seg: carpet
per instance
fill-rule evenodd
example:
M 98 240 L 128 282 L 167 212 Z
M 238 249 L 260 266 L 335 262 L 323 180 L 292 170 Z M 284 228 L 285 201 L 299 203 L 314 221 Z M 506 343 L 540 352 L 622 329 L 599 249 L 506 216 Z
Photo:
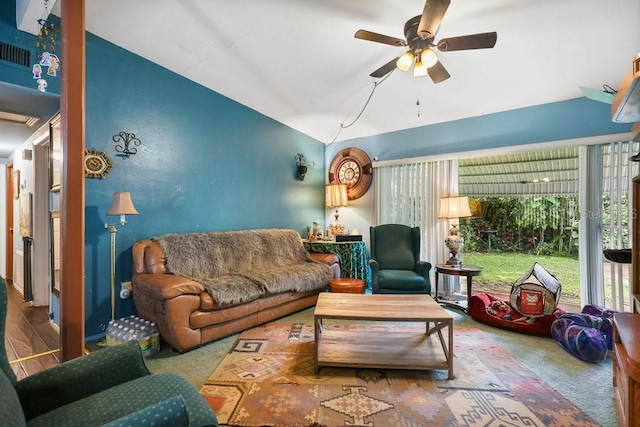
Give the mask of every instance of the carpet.
M 313 325 L 305 323 L 270 323 L 243 332 L 234 346 L 199 390 L 215 411 L 221 424 L 232 426 L 353 426 L 383 427 L 396 426 L 415 427 L 428 425 L 441 426 L 599 426 L 593 419 L 519 363 L 485 333 L 475 328 L 455 328 L 454 333 L 454 363 L 455 379 L 448 381 L 446 371 L 411 371 L 322 367 L 318 378 L 314 371 L 314 340 Z M 395 331 L 424 330 L 415 324 L 371 325 L 328 325 L 324 328 L 347 328 L 357 333 L 359 329 L 375 330 L 389 335 L 389 345 L 393 345 L 392 336 Z

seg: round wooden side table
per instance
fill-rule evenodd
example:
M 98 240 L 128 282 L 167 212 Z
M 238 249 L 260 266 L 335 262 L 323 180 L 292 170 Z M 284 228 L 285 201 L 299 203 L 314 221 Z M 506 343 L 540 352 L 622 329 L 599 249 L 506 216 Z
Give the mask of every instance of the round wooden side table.
M 438 303 L 456 308 L 462 309 L 466 314 L 468 311 L 467 306 L 463 305 L 459 302 L 440 300 L 438 296 L 438 289 L 439 275 L 444 274 L 454 276 L 463 276 L 467 278 L 467 299 L 466 303 L 468 304 L 472 294 L 472 277 L 481 275 L 483 268 L 477 266 L 462 264 L 457 266 L 445 264 L 436 264 L 435 287 L 435 299 Z
M 365 293 L 365 289 L 366 285 L 363 280 L 348 278 L 342 278 L 338 279 L 334 279 L 329 282 L 329 292 L 336 293 Z

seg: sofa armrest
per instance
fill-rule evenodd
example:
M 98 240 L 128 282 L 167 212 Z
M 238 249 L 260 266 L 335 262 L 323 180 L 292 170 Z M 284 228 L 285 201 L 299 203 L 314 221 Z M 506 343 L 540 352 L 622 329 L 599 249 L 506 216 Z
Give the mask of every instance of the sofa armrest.
M 415 267 L 415 272 L 421 275 L 426 278 L 428 278 L 432 267 L 432 264 L 428 262 L 424 261 L 417 261 Z
M 341 276 L 340 263 L 340 259 L 338 255 L 331 253 L 316 253 L 310 252 L 309 254 L 312 259 L 319 262 L 323 263 L 331 267 L 333 271 L 334 279 L 339 279 Z
M 379 282 L 378 278 L 379 272 L 379 265 L 377 261 L 373 259 L 369 259 L 369 265 L 371 269 L 371 277 L 372 289 L 372 293 L 380 293 Z
M 199 295 L 206 290 L 203 285 L 199 283 L 189 279 L 171 274 L 138 274 L 132 277 L 132 285 L 133 293 L 140 292 L 153 299 L 161 301 L 171 299 L 183 295 Z
M 170 426 L 189 426 L 189 419 L 184 399 L 180 394 L 164 401 L 155 404 L 113 421 L 102 426 L 103 427 L 140 426 L 151 425 L 159 427 Z M 153 424 L 148 424 L 151 419 Z
M 57 408 L 118 385 L 150 374 L 143 357 L 137 341 L 132 341 L 122 345 L 102 349 L 81 357 L 68 361 L 27 377 L 17 382 L 15 386 L 26 418 L 28 420 Z
M 424 261 L 418 261 L 415 266 L 415 271 L 419 274 L 424 277 L 426 281 L 427 293 L 431 295 L 431 290 L 430 271 L 432 267 L 431 263 Z

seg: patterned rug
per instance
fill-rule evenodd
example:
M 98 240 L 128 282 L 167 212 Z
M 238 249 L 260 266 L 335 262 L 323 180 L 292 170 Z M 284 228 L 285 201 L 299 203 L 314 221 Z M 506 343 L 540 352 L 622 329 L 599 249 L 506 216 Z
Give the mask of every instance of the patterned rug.
M 477 328 L 458 328 L 454 330 L 454 380 L 447 380 L 447 371 L 411 371 L 322 367 L 318 378 L 314 371 L 314 333 L 312 324 L 269 323 L 242 333 L 233 348 L 208 379 L 200 391 L 215 411 L 221 424 L 232 426 L 355 426 L 377 427 L 471 426 L 599 426 L 594 420 L 516 361 L 494 341 Z M 389 335 L 389 345 L 393 346 L 393 333 L 397 331 L 425 331 L 416 324 L 398 324 L 391 326 L 353 326 L 325 325 L 325 328 L 349 329 L 355 333 L 359 330 L 375 330 Z

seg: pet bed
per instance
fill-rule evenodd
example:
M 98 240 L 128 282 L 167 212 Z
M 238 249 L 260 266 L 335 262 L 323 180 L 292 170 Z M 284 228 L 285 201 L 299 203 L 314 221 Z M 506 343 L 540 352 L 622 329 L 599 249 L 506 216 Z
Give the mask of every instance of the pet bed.
M 560 309 L 555 309 L 553 313 L 546 315 L 533 317 L 525 316 L 513 309 L 510 305 L 508 300 L 499 298 L 487 293 L 479 293 L 471 296 L 468 306 L 469 315 L 474 319 L 480 322 L 503 329 L 526 334 L 551 337 L 551 326 L 556 319 L 565 312 Z

